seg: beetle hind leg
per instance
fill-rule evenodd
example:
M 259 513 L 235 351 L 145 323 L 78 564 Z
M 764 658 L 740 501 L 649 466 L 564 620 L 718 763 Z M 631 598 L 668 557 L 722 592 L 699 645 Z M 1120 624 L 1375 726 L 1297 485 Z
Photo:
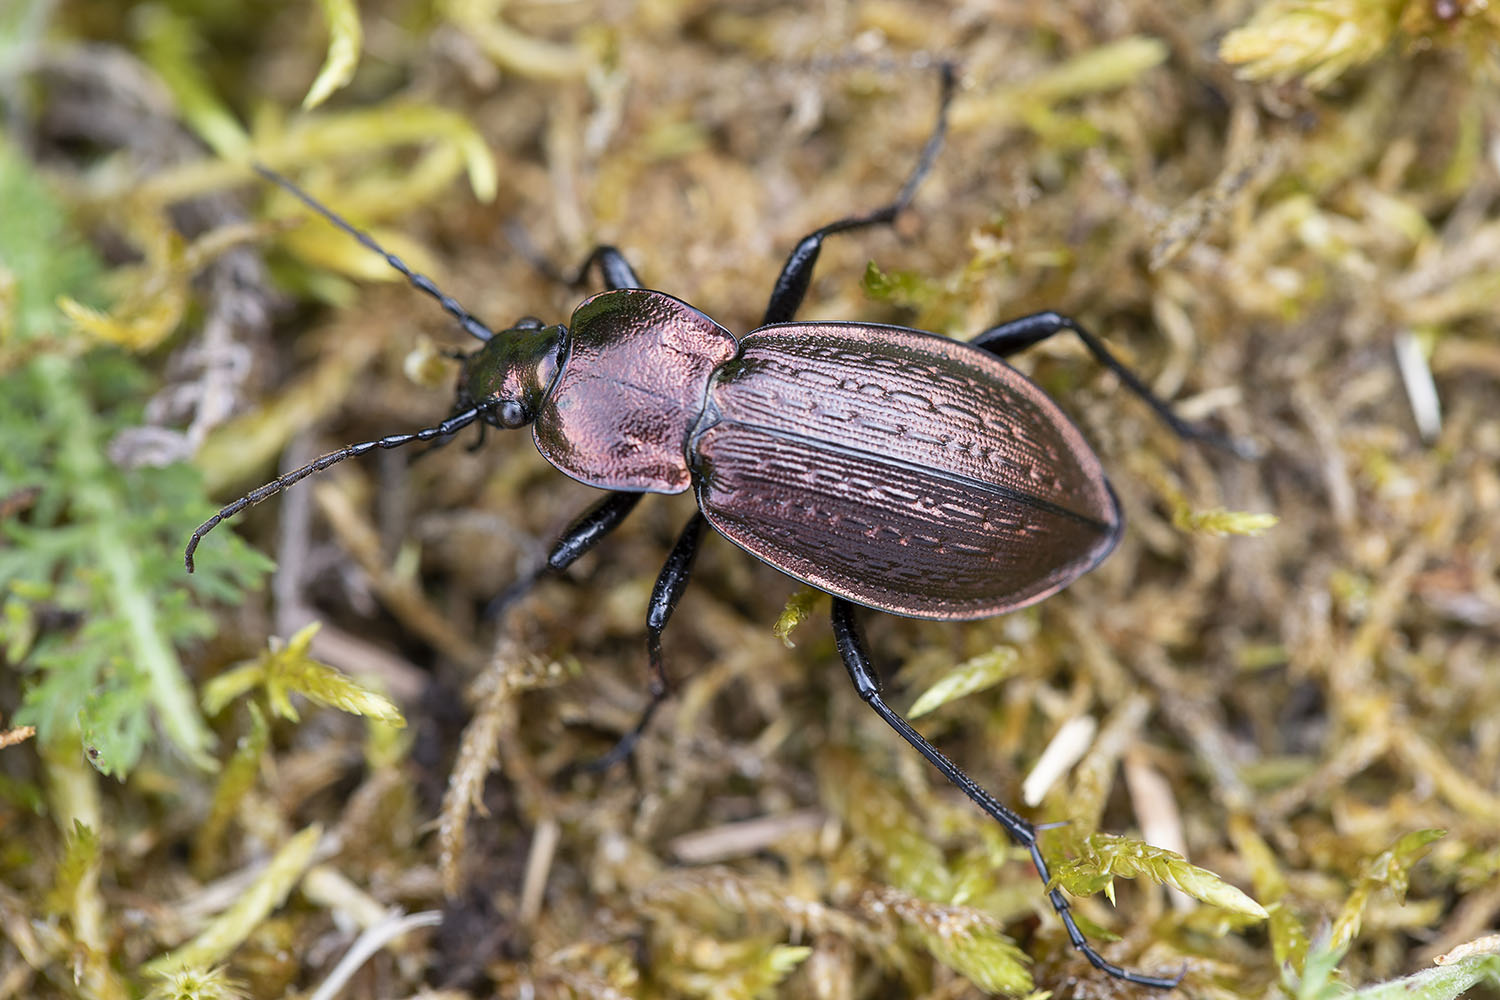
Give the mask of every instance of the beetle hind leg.
M 1100 340 L 1074 319 L 1050 310 L 1011 320 L 984 331 L 972 338 L 971 343 L 1003 359 L 1062 332 L 1071 332 L 1079 338 L 1096 361 L 1115 374 L 1130 391 L 1144 401 L 1170 430 L 1183 439 L 1202 441 L 1246 459 L 1258 458 L 1259 450 L 1254 444 L 1184 420 L 1176 415 L 1168 403 L 1156 396 L 1136 374 L 1114 356 Z
M 1045 885 L 1050 879 L 1049 869 L 1040 849 L 1035 826 L 997 800 L 934 747 L 884 701 L 878 676 L 868 655 L 862 633 L 854 617 L 854 605 L 838 597 L 833 600 L 832 621 L 837 647 L 859 695 L 878 715 L 988 815 L 1000 823 L 1012 840 L 1029 852 L 1033 865 Z M 1059 888 L 1047 891 L 1048 899 L 1064 926 L 1070 941 L 1095 967 L 1112 976 L 1134 984 L 1169 989 L 1177 985 L 1183 977 L 1161 977 L 1144 975 L 1109 962 L 1088 943 L 1071 913 L 1070 904 Z

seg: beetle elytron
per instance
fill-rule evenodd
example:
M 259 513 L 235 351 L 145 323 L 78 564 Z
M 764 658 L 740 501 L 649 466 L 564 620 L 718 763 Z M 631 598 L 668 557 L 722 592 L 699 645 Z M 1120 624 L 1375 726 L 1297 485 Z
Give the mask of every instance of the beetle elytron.
M 909 203 L 941 146 L 955 77 L 945 65 L 939 119 L 909 179 L 889 206 L 827 224 L 799 241 L 778 277 L 761 326 L 740 339 L 678 298 L 644 288 L 620 252 L 604 245 L 590 253 L 577 278 L 597 267 L 607 289 L 578 305 L 567 327 L 526 319 L 496 334 L 433 284 L 276 173 L 260 171 L 386 260 L 484 344 L 464 358 L 454 413 L 435 427 L 345 447 L 267 484 L 225 507 L 195 531 L 184 554 L 190 572 L 196 544 L 220 521 L 337 462 L 377 449 L 446 438 L 475 421 L 510 429 L 531 425 L 539 452 L 563 473 L 609 493 L 571 526 L 551 551 L 546 568 L 562 571 L 620 524 L 644 494 L 694 491 L 700 508 L 682 531 L 654 587 L 647 618 L 651 695 L 648 710 L 605 761 L 624 757 L 669 689 L 661 658 L 661 634 L 684 588 L 706 524 L 769 565 L 833 595 L 832 623 L 839 651 L 861 698 L 1027 851 L 1044 883 L 1049 877 L 1034 826 L 980 787 L 887 706 L 853 612 L 856 605 L 916 618 L 966 620 L 1010 612 L 1055 593 L 1106 558 L 1120 537 L 1123 516 L 1098 459 L 1070 420 L 1044 392 L 1000 359 L 1061 331 L 1071 331 L 1182 437 L 1218 437 L 1180 420 L 1088 332 L 1067 317 L 1047 312 L 1004 323 L 964 343 L 915 330 L 871 324 L 794 321 L 825 238 L 892 222 Z M 1060 889 L 1047 893 L 1072 942 L 1099 970 L 1134 983 L 1170 989 L 1181 978 L 1143 975 L 1108 962 L 1085 940 Z

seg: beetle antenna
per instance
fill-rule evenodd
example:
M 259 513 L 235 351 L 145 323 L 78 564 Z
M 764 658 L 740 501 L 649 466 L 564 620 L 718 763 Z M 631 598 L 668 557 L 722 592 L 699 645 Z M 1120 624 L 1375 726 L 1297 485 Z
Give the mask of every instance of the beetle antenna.
M 454 299 L 441 291 L 431 279 L 410 269 L 400 258 L 386 250 L 368 234 L 356 227 L 324 205 L 285 176 L 261 164 L 253 164 L 257 173 L 287 191 L 326 220 L 354 238 L 369 250 L 382 256 L 390 266 L 407 278 L 413 287 L 437 300 L 443 309 L 456 319 L 467 333 L 481 341 L 487 341 L 495 336 L 494 331 L 470 313 Z
M 303 466 L 269 482 L 221 509 L 194 531 L 185 549 L 185 567 L 190 574 L 194 571 L 194 553 L 201 540 L 221 522 L 246 508 L 279 493 L 298 481 L 346 459 L 359 456 L 375 449 L 392 449 L 414 442 L 450 436 L 476 420 L 483 410 L 476 406 L 453 415 L 438 425 L 412 433 L 393 435 L 348 446 L 322 456 Z

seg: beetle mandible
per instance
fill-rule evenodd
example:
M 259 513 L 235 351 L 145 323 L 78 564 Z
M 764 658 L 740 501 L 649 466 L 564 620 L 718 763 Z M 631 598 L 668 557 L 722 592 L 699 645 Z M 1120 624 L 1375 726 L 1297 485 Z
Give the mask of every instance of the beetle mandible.
M 839 653 L 862 700 L 1026 850 L 1044 883 L 1050 878 L 1034 826 L 977 784 L 887 705 L 854 613 L 855 605 L 916 618 L 958 621 L 1002 614 L 1045 599 L 1100 563 L 1118 543 L 1124 520 L 1098 458 L 1073 423 L 1043 391 L 1001 359 L 1060 332 L 1071 332 L 1179 436 L 1207 439 L 1243 452 L 1240 444 L 1181 420 L 1087 330 L 1069 318 L 1049 311 L 1002 323 L 964 343 L 917 330 L 875 324 L 795 321 L 826 237 L 889 224 L 908 206 L 943 143 L 955 72 L 944 64 L 937 122 L 903 188 L 889 205 L 822 226 L 799 240 L 779 273 L 760 327 L 739 339 L 693 306 L 644 286 L 619 250 L 601 245 L 588 255 L 574 284 L 597 268 L 607 289 L 579 304 L 566 327 L 526 318 L 498 334 L 368 236 L 270 169 L 259 171 L 384 259 L 483 343 L 463 360 L 453 415 L 433 427 L 344 447 L 266 484 L 220 510 L 194 532 L 184 555 L 189 570 L 199 541 L 222 520 L 343 459 L 415 442 L 445 439 L 474 422 L 514 430 L 530 424 L 538 451 L 564 474 L 609 493 L 569 527 L 551 551 L 544 570 L 562 571 L 618 526 L 645 494 L 694 491 L 699 507 L 676 541 L 651 595 L 647 619 L 650 701 L 638 724 L 603 760 L 607 764 L 626 756 L 670 688 L 661 657 L 661 637 L 688 579 L 706 525 L 778 570 L 833 595 L 832 624 Z M 1133 983 L 1170 989 L 1182 978 L 1145 975 L 1110 963 L 1085 940 L 1060 889 L 1047 892 L 1072 944 L 1103 972 Z

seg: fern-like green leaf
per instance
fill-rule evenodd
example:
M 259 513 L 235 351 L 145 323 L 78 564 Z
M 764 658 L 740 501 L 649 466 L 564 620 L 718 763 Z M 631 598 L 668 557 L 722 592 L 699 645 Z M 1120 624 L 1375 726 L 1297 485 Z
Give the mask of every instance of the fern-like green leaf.
M 53 747 L 74 740 L 100 771 L 122 777 L 135 765 L 159 725 L 180 754 L 209 769 L 211 738 L 177 658 L 176 646 L 212 634 L 213 618 L 198 602 L 234 599 L 264 568 L 265 560 L 232 543 L 224 559 L 196 578 L 184 575 L 176 557 L 183 533 L 209 510 L 196 474 L 184 465 L 122 469 L 108 458 L 108 443 L 120 430 L 137 424 L 145 380 L 132 360 L 73 337 L 53 304 L 60 296 L 86 298 L 97 277 L 97 266 L 69 231 L 65 211 L 27 166 L 0 144 L 0 256 L 18 286 L 8 324 L 13 338 L 0 351 L 0 496 L 27 495 L 26 509 L 0 523 L 0 592 L 6 596 L 0 644 L 25 656 L 18 664 L 26 676 L 24 701 L 15 721 L 35 725 L 41 742 Z
M 1456 1000 L 1483 984 L 1491 995 L 1500 990 L 1500 954 L 1492 951 L 1484 954 L 1476 954 L 1396 980 L 1367 987 L 1354 991 L 1348 1000 Z M 1483 991 L 1476 991 L 1473 995 L 1482 995 Z

